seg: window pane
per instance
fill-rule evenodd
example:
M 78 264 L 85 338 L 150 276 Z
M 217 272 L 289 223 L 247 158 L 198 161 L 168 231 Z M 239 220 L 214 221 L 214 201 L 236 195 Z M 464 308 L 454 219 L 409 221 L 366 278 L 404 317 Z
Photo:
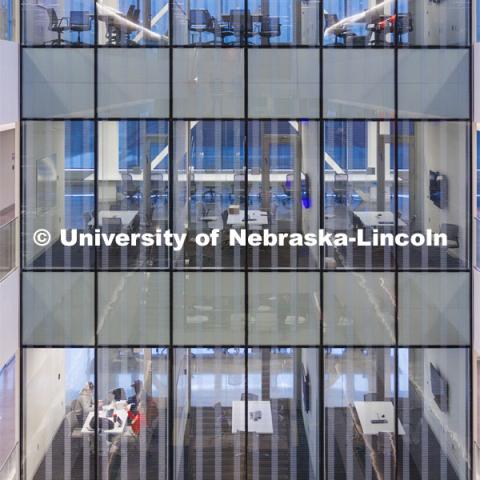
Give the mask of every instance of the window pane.
M 249 344 L 258 345 L 317 345 L 320 340 L 320 273 L 297 272 L 249 273 Z
M 169 61 L 168 50 L 151 48 L 142 50 L 120 49 L 98 49 L 98 111 L 100 117 L 169 117 Z
M 169 344 L 169 273 L 155 272 L 131 272 L 127 273 L 111 272 L 99 272 L 97 284 L 98 292 L 98 340 L 100 344 L 125 345 L 138 345 Z
M 168 426 L 167 417 L 168 395 L 168 360 L 166 348 L 143 349 L 121 348 L 105 349 L 98 350 L 98 393 L 97 464 L 98 478 L 104 480 L 116 479 L 131 480 L 142 478 L 150 480 L 165 480 L 167 476 L 167 438 Z M 113 430 L 108 424 L 114 422 Z M 106 429 L 111 429 L 107 434 Z
M 98 35 L 99 43 L 111 46 L 132 46 L 143 45 L 164 46 L 168 45 L 169 17 L 168 0 L 143 0 L 133 3 L 129 0 L 106 0 L 97 3 Z
M 244 67 L 243 50 L 239 49 L 175 49 L 173 53 L 173 109 L 175 118 L 208 118 L 212 117 L 227 118 L 238 118 L 243 116 L 244 106 L 244 81 Z
M 399 118 L 465 118 L 469 118 L 469 49 L 439 49 L 421 50 L 403 49 L 398 51 L 398 88 Z
M 174 176 L 175 187 L 174 224 L 176 233 L 188 235 L 184 248 L 174 252 L 175 264 L 180 268 L 229 268 L 242 269 L 244 264 L 244 248 L 238 245 L 229 246 L 229 237 L 232 226 L 232 212 L 245 209 L 244 126 L 243 121 L 175 121 L 174 159 L 175 163 Z M 203 248 L 196 240 L 197 236 L 211 235 L 215 229 L 220 230 L 215 246 L 211 242 Z
M 324 113 L 326 117 L 333 118 L 393 118 L 394 114 L 394 51 L 387 49 L 359 49 L 353 50 L 325 49 L 323 56 L 324 100 Z
M 249 477 L 255 480 L 284 478 L 307 480 L 320 478 L 320 469 L 318 456 L 319 448 L 319 397 L 318 350 L 314 348 L 278 348 L 272 349 L 260 348 L 251 350 L 248 361 L 248 395 L 247 399 L 248 417 L 248 463 Z M 238 412 L 240 424 L 244 430 L 245 420 L 239 416 L 245 413 L 245 402 L 236 400 L 233 404 L 234 422 Z
M 324 45 L 340 47 L 363 47 L 367 46 L 380 47 L 386 47 L 393 46 L 394 40 L 395 18 L 395 2 L 391 0 L 376 2 L 371 2 L 367 0 L 324 0 Z
M 23 236 L 24 247 L 23 266 L 31 268 L 40 269 L 49 268 L 87 269 L 93 267 L 94 255 L 93 248 L 77 244 L 70 247 L 61 244 L 61 229 L 65 230 L 67 242 L 78 240 L 78 234 L 88 233 L 93 224 L 94 198 L 94 124 L 90 121 L 30 121 L 23 123 Z M 45 246 L 39 246 L 33 242 L 34 232 L 38 229 L 45 229 L 51 234 L 51 241 Z
M 25 478 L 46 479 L 54 478 L 58 475 L 73 480 L 81 480 L 95 477 L 95 460 L 92 446 L 93 436 L 87 429 L 93 414 L 94 388 L 94 350 L 83 348 L 28 348 L 23 350 L 23 409 L 22 413 L 23 441 L 22 447 L 24 474 Z
M 329 246 L 325 248 L 325 268 L 332 269 L 360 268 L 365 269 L 392 269 L 394 265 L 393 235 L 395 230 L 394 137 L 393 122 L 326 121 L 325 126 L 324 176 L 325 184 L 324 190 L 325 206 L 324 218 L 326 231 L 335 235 L 346 235 L 350 238 L 362 235 L 364 240 L 371 241 L 374 232 L 392 237 L 392 243 L 385 246 L 364 246 L 349 242 L 345 245 Z
M 405 432 L 399 436 L 399 478 L 405 480 L 417 477 L 427 480 L 448 479 L 452 478 L 465 480 L 471 477 L 469 468 L 470 436 L 469 432 L 471 419 L 469 394 L 470 390 L 469 372 L 470 356 L 468 349 L 453 348 L 449 349 L 436 348 L 430 349 L 406 349 L 399 350 L 399 419 Z
M 237 421 L 237 417 L 233 417 L 232 408 L 233 402 L 241 398 L 245 390 L 245 363 L 244 350 L 236 348 L 194 348 L 190 349 L 179 348 L 175 350 L 174 377 L 174 433 L 175 437 L 174 450 L 174 478 L 208 479 L 217 476 L 223 479 L 245 479 L 245 434 L 234 426 L 233 421 Z
M 319 126 L 317 121 L 281 121 L 249 121 L 248 196 L 248 225 L 249 233 L 257 234 L 272 233 L 278 238 L 282 237 L 285 241 L 263 245 L 263 238 L 260 246 L 249 247 L 250 267 L 255 270 L 262 268 L 300 268 L 319 269 L 319 250 L 317 246 L 298 245 L 294 243 L 295 234 L 317 234 L 319 226 L 319 153 Z
M 427 246 L 416 243 L 398 249 L 400 267 L 406 269 L 411 268 L 453 270 L 464 269 L 468 264 L 469 227 L 470 219 L 469 214 L 470 196 L 469 189 L 470 133 L 467 123 L 442 121 L 436 122 L 405 122 L 399 124 L 399 143 L 401 147 L 401 161 L 399 172 L 399 211 L 401 216 L 399 222 L 403 231 L 412 235 L 419 233 L 426 235 L 430 229 L 433 238 L 435 234 L 445 234 L 448 240 L 446 246 Z
M 324 288 L 323 292 L 324 304 L 324 319 L 325 325 L 324 342 L 329 345 L 393 345 L 395 341 L 395 327 L 394 323 L 395 303 L 394 273 L 354 272 L 332 272 L 324 274 Z
M 398 11 L 401 17 L 403 16 L 407 17 L 410 24 L 410 28 L 406 28 L 408 24 L 406 21 L 399 24 L 403 28 L 398 32 L 401 33 L 400 40 L 402 44 L 426 46 L 456 46 L 467 45 L 469 41 L 469 27 L 470 0 L 461 0 L 442 2 L 432 2 L 428 0 L 417 0 L 413 2 L 406 0 L 398 0 Z
M 212 272 L 192 273 L 174 272 L 174 344 L 179 345 L 234 345 L 243 344 L 245 339 L 244 324 L 245 320 L 244 307 L 244 287 L 245 281 L 243 272 Z
M 94 273 L 56 272 L 52 273 L 42 272 L 23 272 L 22 277 L 22 312 L 23 343 L 33 345 L 88 345 L 93 344 L 94 338 Z
M 249 116 L 256 118 L 262 117 L 271 118 L 310 118 L 319 116 L 319 68 L 320 59 L 318 50 L 310 49 L 279 49 L 255 50 L 251 49 L 249 53 Z
M 341 480 L 349 480 L 381 478 L 389 479 L 394 478 L 395 461 L 399 454 L 395 451 L 394 360 L 394 349 L 370 348 L 329 348 L 324 350 L 325 372 L 324 382 L 325 408 L 325 448 L 326 478 L 333 478 Z M 380 418 L 383 423 L 373 423 Z M 397 459 L 401 469 L 401 459 Z
M 99 162 L 97 227 L 103 233 L 135 233 L 143 235 L 159 235 L 161 241 L 168 225 L 168 121 L 104 121 L 99 123 Z M 123 269 L 168 268 L 168 248 L 163 240 L 159 246 L 150 246 L 142 242 L 136 246 L 121 247 L 115 244 L 109 247 L 105 245 L 98 249 L 99 257 L 98 261 L 103 269 Z
M 399 298 L 399 342 L 404 345 L 468 345 L 470 341 L 470 279 L 468 273 L 445 272 L 441 273 L 413 273 L 401 272 L 399 276 L 398 294 Z
M 24 48 L 23 52 L 22 75 L 23 80 L 22 91 L 22 113 L 24 118 L 92 118 L 94 114 L 94 53 L 92 49 L 73 49 L 67 48 L 45 49 Z

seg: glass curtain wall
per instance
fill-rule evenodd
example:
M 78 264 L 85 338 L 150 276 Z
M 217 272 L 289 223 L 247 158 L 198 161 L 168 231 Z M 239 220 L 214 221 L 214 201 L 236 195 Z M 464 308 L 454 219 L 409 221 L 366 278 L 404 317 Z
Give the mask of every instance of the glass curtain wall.
M 467 0 L 342 0 L 143 0 L 139 2 L 68 0 L 53 4 L 21 3 L 22 129 L 22 479 L 230 479 L 461 480 L 471 478 L 470 350 L 471 346 L 470 195 L 471 170 L 470 5 Z M 442 247 L 335 245 L 330 246 L 230 244 L 241 233 L 258 240 L 267 231 L 285 239 L 321 230 L 328 234 L 363 234 L 367 241 L 375 233 L 446 234 L 448 242 Z M 169 232 L 186 238 L 182 249 L 165 246 L 98 247 L 62 246 L 61 234 Z M 36 245 L 32 235 L 43 227 L 52 235 L 47 245 Z M 196 238 L 219 232 L 217 245 L 197 246 Z

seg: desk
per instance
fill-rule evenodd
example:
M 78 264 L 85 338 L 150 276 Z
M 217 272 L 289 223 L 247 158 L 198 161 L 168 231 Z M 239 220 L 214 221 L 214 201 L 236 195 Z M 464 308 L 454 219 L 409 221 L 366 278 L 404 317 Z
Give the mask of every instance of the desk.
M 354 403 L 360 422 L 364 434 L 369 435 L 375 435 L 381 433 L 395 433 L 394 422 L 394 407 L 392 402 L 388 401 L 367 401 L 369 402 L 358 401 L 354 402 Z M 399 419 L 398 422 L 398 435 L 405 435 L 405 431 Z M 384 419 L 387 423 L 371 423 L 371 420 Z
M 393 212 L 387 211 L 355 211 L 354 215 L 358 217 L 362 223 L 364 227 L 375 228 L 395 225 L 395 220 Z M 398 226 L 405 227 L 406 223 L 402 220 L 398 218 Z
M 248 210 L 248 224 L 254 226 L 259 226 L 268 225 L 268 217 L 267 213 L 260 210 Z M 229 214 L 227 220 L 227 225 L 238 226 L 245 226 L 245 210 L 240 210 L 238 214 Z
M 119 434 L 123 433 L 125 431 L 127 424 L 128 412 L 124 409 L 114 409 L 114 413 L 120 418 L 122 422 L 121 427 L 116 421 L 114 428 L 109 430 L 105 430 L 106 433 Z M 81 432 L 85 434 L 92 434 L 95 432 L 90 427 L 90 423 L 94 415 L 94 412 L 89 412 L 82 428 Z M 106 409 L 102 409 L 98 414 L 98 418 L 106 418 Z
M 98 212 L 98 226 L 102 227 L 104 217 L 105 218 L 121 218 L 122 222 L 122 228 L 127 229 L 131 227 L 135 218 L 138 214 L 138 211 L 134 210 L 127 210 L 123 211 L 117 210 L 103 210 Z
M 273 434 L 273 425 L 270 401 L 248 401 L 248 432 L 253 432 L 263 434 Z M 245 401 L 232 401 L 232 433 L 235 433 L 245 431 Z M 257 412 L 257 411 L 261 412 L 261 418 L 256 421 L 251 417 L 250 413 Z

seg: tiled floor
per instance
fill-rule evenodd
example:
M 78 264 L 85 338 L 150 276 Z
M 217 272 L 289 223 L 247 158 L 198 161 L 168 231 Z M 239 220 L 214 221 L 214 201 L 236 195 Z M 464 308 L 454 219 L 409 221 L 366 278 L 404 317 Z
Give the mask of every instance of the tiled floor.
M 0 441 L 0 465 L 2 465 L 15 445 L 15 361 L 13 358 L 9 364 L 4 367 L 0 372 L 0 432 L 2 432 L 2 441 Z

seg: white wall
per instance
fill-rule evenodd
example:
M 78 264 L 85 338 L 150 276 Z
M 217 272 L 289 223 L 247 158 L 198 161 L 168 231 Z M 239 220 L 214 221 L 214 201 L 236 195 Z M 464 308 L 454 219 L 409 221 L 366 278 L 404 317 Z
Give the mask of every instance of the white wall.
M 26 442 L 24 443 L 26 462 L 26 479 L 29 480 L 33 477 L 43 458 L 47 453 L 53 439 L 65 416 L 65 354 L 63 349 L 27 349 L 25 355 L 24 398 L 24 430 Z
M 14 355 L 17 350 L 19 342 L 18 334 L 19 324 L 19 273 L 17 269 L 0 282 L 0 332 L 2 332 L 0 336 L 0 369 L 4 366 L 9 359 Z
M 0 132 L 0 212 L 4 209 L 15 203 L 15 172 L 14 168 L 15 162 L 15 129 Z
M 19 69 L 19 53 L 18 44 L 8 41 L 0 40 L 0 125 L 6 123 L 14 122 L 18 121 L 19 115 L 19 77 L 18 73 Z

